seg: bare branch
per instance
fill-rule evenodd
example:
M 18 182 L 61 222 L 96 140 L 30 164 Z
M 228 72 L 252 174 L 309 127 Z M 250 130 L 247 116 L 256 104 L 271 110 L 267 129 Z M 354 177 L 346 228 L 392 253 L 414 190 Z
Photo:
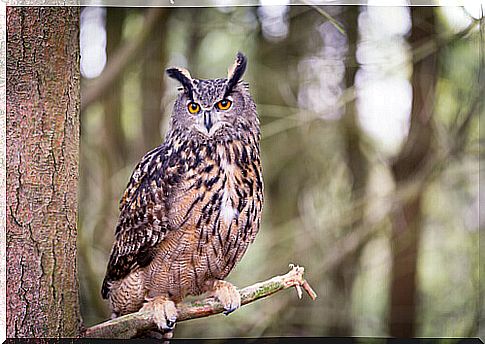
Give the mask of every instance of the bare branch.
M 314 301 L 317 296 L 306 280 L 303 279 L 304 268 L 290 264 L 291 269 L 287 274 L 280 276 L 276 276 L 268 280 L 261 282 L 255 284 L 239 290 L 241 297 L 241 306 L 271 295 L 279 291 L 293 287 L 301 292 L 302 287 Z M 140 312 L 130 314 L 93 326 L 85 330 L 84 336 L 91 338 L 132 338 L 145 331 L 155 329 L 156 325 L 152 321 L 152 315 L 148 311 Z M 223 305 L 213 297 L 209 297 L 203 300 L 188 302 L 183 302 L 177 305 L 178 315 L 177 322 L 204 317 L 224 312 Z
M 325 11 L 320 7 L 305 0 L 301 1 L 315 10 L 321 15 L 334 25 L 334 26 L 341 34 L 346 35 L 346 32 L 341 23 L 340 23 Z

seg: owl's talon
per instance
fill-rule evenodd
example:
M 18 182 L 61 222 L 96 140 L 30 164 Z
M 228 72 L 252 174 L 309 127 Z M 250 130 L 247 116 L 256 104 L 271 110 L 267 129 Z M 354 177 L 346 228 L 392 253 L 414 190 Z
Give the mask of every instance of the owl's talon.
M 226 307 L 224 312 L 223 310 L 223 314 L 227 316 L 228 315 L 237 309 L 239 307 L 234 307 L 227 309 Z
M 207 287 L 208 291 L 217 299 L 221 302 L 224 308 L 223 314 L 228 315 L 240 307 L 241 303 L 241 299 L 240 295 L 235 286 L 230 283 L 226 281 L 219 280 L 215 280 L 210 282 Z
M 153 312 L 152 318 L 154 322 L 157 326 L 159 330 L 167 333 L 173 331 L 177 317 L 177 310 L 175 305 L 173 301 L 164 296 L 158 296 L 152 299 L 148 299 L 141 309 L 141 311 L 149 311 Z
M 236 305 L 229 306 L 224 307 L 225 311 L 224 310 L 223 314 L 228 315 L 234 311 L 238 308 L 240 307 L 240 296 L 238 301 L 236 296 Z M 238 294 L 239 296 L 239 293 Z

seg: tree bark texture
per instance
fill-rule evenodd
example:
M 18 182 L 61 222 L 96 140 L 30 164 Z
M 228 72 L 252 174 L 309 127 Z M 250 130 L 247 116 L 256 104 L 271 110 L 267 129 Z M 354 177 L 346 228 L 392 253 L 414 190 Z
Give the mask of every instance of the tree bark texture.
M 392 263 L 390 319 L 390 335 L 397 337 L 414 337 L 416 333 L 417 264 L 422 220 L 421 202 L 424 189 L 415 196 L 396 205 L 392 220 L 393 229 L 392 246 Z M 435 88 L 437 77 L 437 54 L 433 53 L 415 63 L 413 67 L 412 82 L 413 96 L 409 134 L 397 158 L 392 165 L 392 169 L 397 188 L 401 185 L 412 181 L 427 164 L 433 153 L 432 146 L 433 129 L 431 120 L 433 112 Z M 435 39 L 435 16 L 433 7 L 412 7 L 411 11 L 412 29 L 409 41 L 413 48 Z
M 7 7 L 7 234 L 7 337 L 74 337 L 79 335 L 80 320 L 76 266 L 76 228 L 79 126 L 79 7 Z

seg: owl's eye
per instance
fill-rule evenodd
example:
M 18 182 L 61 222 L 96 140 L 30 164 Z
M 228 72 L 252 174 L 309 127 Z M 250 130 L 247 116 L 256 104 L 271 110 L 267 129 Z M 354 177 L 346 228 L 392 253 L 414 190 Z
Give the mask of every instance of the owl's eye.
M 188 109 L 191 114 L 195 114 L 199 112 L 200 110 L 200 105 L 194 102 L 190 102 L 187 107 L 188 107 Z
M 224 100 L 219 101 L 216 105 L 219 110 L 227 110 L 231 107 L 232 103 L 231 101 L 227 99 L 222 99 Z

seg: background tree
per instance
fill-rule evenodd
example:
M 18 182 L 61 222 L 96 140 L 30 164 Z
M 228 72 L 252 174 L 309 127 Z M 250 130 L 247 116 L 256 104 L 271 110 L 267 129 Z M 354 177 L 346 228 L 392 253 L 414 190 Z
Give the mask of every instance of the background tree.
M 422 200 L 426 185 L 422 185 L 409 199 L 397 203 L 393 212 L 392 257 L 392 264 L 390 318 L 390 335 L 396 337 L 414 337 L 416 333 L 416 309 L 418 276 L 417 278 L 419 244 L 422 233 Z M 437 76 L 437 53 L 432 53 L 414 64 L 412 78 L 413 97 L 410 126 L 408 136 L 392 166 L 392 170 L 397 189 L 407 182 L 415 183 L 418 175 L 426 169 L 433 153 L 433 126 L 434 104 Z M 435 10 L 429 6 L 423 9 L 411 8 L 411 15 L 412 26 L 409 41 L 412 47 L 416 49 L 418 45 L 433 39 L 436 34 Z
M 358 231 L 363 222 L 365 214 L 364 209 L 361 203 L 366 195 L 366 191 L 368 176 L 368 161 L 363 149 L 364 134 L 359 124 L 358 109 L 355 98 L 347 102 L 339 124 L 343 142 L 343 154 L 348 170 L 348 176 L 351 189 L 351 196 L 350 201 L 353 208 L 352 220 L 345 232 Z M 345 336 L 352 332 L 351 301 L 354 281 L 357 275 L 358 265 L 362 249 L 366 243 L 364 239 L 343 261 L 336 265 L 332 271 L 336 293 L 342 294 L 337 299 L 342 305 L 343 312 L 338 312 L 339 316 L 333 317 L 332 335 L 339 336 Z M 347 90 L 355 89 L 355 80 L 358 69 L 358 64 L 356 56 L 358 44 L 358 26 L 359 6 L 351 6 L 343 9 L 342 20 L 345 24 L 347 47 L 345 67 L 344 85 Z

